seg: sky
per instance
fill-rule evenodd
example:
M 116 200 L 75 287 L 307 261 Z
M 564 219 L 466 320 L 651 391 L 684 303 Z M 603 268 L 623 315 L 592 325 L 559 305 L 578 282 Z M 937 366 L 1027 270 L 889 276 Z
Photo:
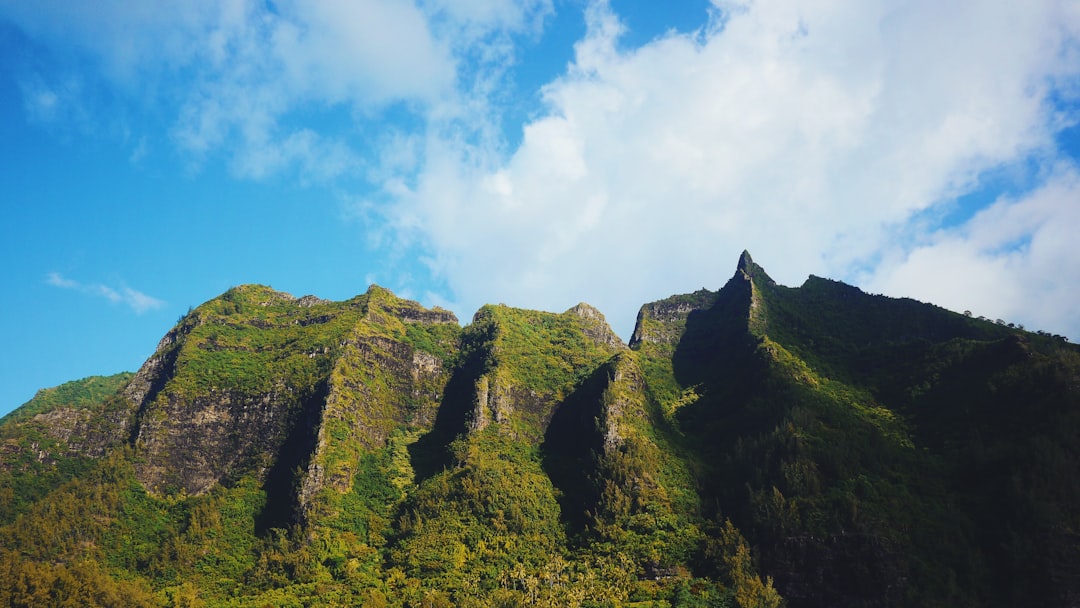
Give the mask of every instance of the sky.
M 780 283 L 797 287 L 811 274 L 1057 334 L 1080 339 L 1080 0 L 680 0 L 326 0 L 322 2 L 230 0 L 145 1 L 0 0 L 0 342 L 0 415 L 25 402 L 39 389 L 82 377 L 137 370 L 179 316 L 236 284 L 261 283 L 292 294 L 344 300 L 377 283 L 413 300 L 452 309 L 464 325 L 485 302 L 560 312 L 583 300 L 597 307 L 625 340 L 643 303 L 726 283 L 744 248 Z

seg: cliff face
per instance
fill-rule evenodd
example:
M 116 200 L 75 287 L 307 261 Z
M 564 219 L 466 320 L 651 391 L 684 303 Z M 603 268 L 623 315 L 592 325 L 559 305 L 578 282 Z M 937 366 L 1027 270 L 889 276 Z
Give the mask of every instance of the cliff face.
M 449 312 L 427 310 L 412 302 L 404 301 L 383 290 L 368 291 L 368 312 L 349 332 L 343 340 L 327 380 L 328 388 L 322 403 L 314 450 L 301 483 L 299 501 L 309 511 L 315 498 L 324 488 L 343 494 L 351 489 L 363 453 L 384 447 L 394 431 L 414 436 L 431 430 L 457 355 L 460 330 L 456 318 Z
M 39 391 L 32 400 L 0 421 L 0 471 L 10 474 L 48 475 L 57 472 L 58 467 L 71 461 L 99 458 L 110 449 L 123 444 L 127 440 L 134 413 L 129 403 L 117 396 L 117 392 L 133 378 L 132 374 L 124 373 L 106 377 L 92 377 Z
M 475 395 L 467 423 L 471 431 L 480 432 L 492 425 L 502 433 L 515 438 L 534 440 L 543 434 L 555 409 L 581 379 L 625 346 L 611 330 L 600 313 L 588 305 L 580 304 L 561 314 L 546 313 L 500 306 L 486 306 L 478 312 L 466 334 L 474 358 L 480 360 L 475 381 Z
M 137 479 L 153 492 L 198 494 L 253 471 L 286 494 L 296 482 L 301 486 L 297 500 L 304 505 L 324 487 L 344 492 L 350 487 L 360 451 L 384 445 L 391 430 L 402 425 L 419 431 L 430 427 L 448 376 L 442 361 L 455 353 L 458 328 L 455 316 L 443 310 L 427 310 L 377 287 L 348 302 L 336 303 L 309 298 L 296 299 L 255 285 L 235 289 L 193 311 L 165 339 L 123 393 L 136 404 L 138 414 L 133 442 L 140 457 L 136 469 Z M 301 479 L 294 479 L 296 466 L 308 469 Z
M 138 372 L 51 388 L 0 422 L 0 572 L 0 602 L 19 590 L 3 581 L 80 576 L 80 589 L 134 583 L 165 603 L 353 605 L 579 605 L 640 600 L 685 605 L 778 606 L 780 592 L 790 606 L 1073 605 L 1080 594 L 1080 456 L 1080 353 L 1058 340 L 976 320 L 921 303 L 874 296 L 835 281 L 812 277 L 797 289 L 778 285 L 744 252 L 724 286 L 644 304 L 628 347 L 613 333 L 598 310 L 582 303 L 560 314 L 485 305 L 463 329 L 451 313 L 404 300 L 377 286 L 344 303 L 294 297 L 260 286 L 239 286 L 191 311 L 170 331 Z

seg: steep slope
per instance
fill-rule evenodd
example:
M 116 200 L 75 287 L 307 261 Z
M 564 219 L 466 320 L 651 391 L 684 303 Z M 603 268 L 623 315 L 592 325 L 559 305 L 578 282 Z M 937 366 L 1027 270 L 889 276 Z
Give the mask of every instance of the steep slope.
M 134 410 L 115 394 L 132 379 L 132 373 L 123 373 L 106 377 L 92 377 L 41 390 L 28 402 L 0 420 L 0 524 L 7 523 L 46 493 L 85 470 L 110 448 L 122 444 L 127 438 L 127 429 L 133 419 Z
M 1048 605 L 1067 605 L 1075 592 L 1076 526 L 1079 461 L 1067 446 L 1076 443 L 1077 349 L 1048 338 L 973 319 L 922 303 L 868 295 L 853 287 L 813 277 L 798 289 L 779 286 L 744 252 L 734 277 L 717 293 L 701 292 L 644 306 L 632 344 L 645 361 L 651 386 L 700 454 L 704 498 L 748 535 L 768 573 L 793 606 L 930 605 L 1013 605 L 1037 598 Z M 1039 556 L 1032 539 L 1047 540 L 1050 551 Z
M 643 577 L 665 577 L 688 567 L 704 539 L 698 527 L 701 508 L 693 480 L 675 435 L 649 396 L 643 373 L 633 352 L 622 351 L 598 368 L 560 407 L 547 431 L 544 443 L 544 466 L 560 493 L 560 503 L 576 545 L 618 554 Z
M 916 302 L 870 295 L 841 283 L 813 277 L 796 289 L 778 285 L 745 252 L 724 287 L 643 305 L 629 348 L 612 333 L 599 311 L 582 303 L 561 314 L 485 305 L 464 329 L 448 311 L 424 308 L 376 286 L 344 303 L 294 297 L 258 285 L 237 287 L 191 311 L 165 337 L 138 373 L 88 379 L 45 391 L 0 422 L 0 605 L 418 606 L 631 605 L 776 607 L 783 592 L 789 606 L 1073 606 L 1080 597 L 1080 415 L 1080 352 L 1062 340 L 968 317 Z
M 0 565 L 6 574 L 0 592 L 12 605 L 72 602 L 84 605 L 167 604 L 204 601 L 234 605 L 423 603 L 576 605 L 637 597 L 667 598 L 678 580 L 685 598 L 732 593 L 704 579 L 690 592 L 692 556 L 702 547 L 696 492 L 681 456 L 673 455 L 669 436 L 651 427 L 658 420 L 636 360 L 595 309 L 582 303 L 561 314 L 485 306 L 463 332 L 449 313 L 422 308 L 377 287 L 345 303 L 296 298 L 259 286 L 240 286 L 191 311 L 163 340 L 138 373 L 53 391 L 71 397 L 31 403 L 5 421 L 13 464 L 33 458 L 37 436 L 82 437 L 68 422 L 82 392 L 96 391 L 87 407 L 99 440 L 74 443 L 81 467 L 12 502 L 0 542 Z M 739 581 L 759 582 L 750 563 L 739 562 Z M 739 534 L 729 530 L 729 554 L 746 548 Z
M 271 578 L 283 551 L 299 560 L 295 551 L 272 544 L 273 534 L 310 519 L 312 534 L 357 513 L 342 515 L 355 476 L 376 450 L 386 450 L 396 434 L 418 433 L 431 427 L 448 373 L 443 368 L 444 359 L 453 358 L 460 329 L 452 313 L 423 308 L 377 287 L 347 302 L 328 302 L 309 297 L 297 299 L 261 286 L 241 286 L 191 311 L 165 338 L 137 374 L 119 377 L 108 388 L 121 390 L 90 407 L 100 412 L 90 419 L 100 439 L 84 448 L 79 475 L 69 474 L 46 488 L 36 503 L 2 512 L 13 524 L 2 532 L 3 546 L 22 548 L 19 554 L 5 556 L 14 577 L 64 578 L 53 568 L 43 573 L 35 564 L 93 563 L 86 575 L 100 582 L 102 566 L 128 576 L 149 576 L 167 597 L 195 584 L 210 593 L 236 587 L 242 577 Z M 38 447 L 25 421 L 40 422 L 48 436 L 72 437 L 73 416 L 67 403 L 47 407 L 31 402 L 4 420 L 3 431 L 13 437 L 4 465 L 26 461 Z M 4 477 L 5 484 L 19 479 L 13 475 Z
M 612 334 L 601 314 L 582 304 L 560 315 L 500 306 L 483 306 L 463 335 L 461 361 L 435 432 L 416 447 L 441 454 L 443 470 L 433 470 L 406 502 L 391 553 L 392 561 L 402 564 L 410 576 L 424 579 L 435 588 L 454 595 L 459 602 L 467 598 L 480 601 L 469 585 L 490 589 L 515 584 L 524 585 L 524 579 L 551 564 L 564 564 L 565 536 L 554 486 L 542 467 L 540 442 L 552 418 L 580 381 L 625 346 Z
M 203 494 L 216 484 L 253 472 L 265 477 L 272 503 L 310 498 L 326 485 L 341 492 L 347 490 L 359 455 L 355 447 L 373 447 L 385 442 L 391 430 L 407 422 L 420 428 L 430 425 L 444 380 L 441 373 L 441 358 L 453 353 L 458 329 L 456 319 L 449 312 L 427 311 L 374 286 L 366 294 L 343 303 L 322 302 L 314 298 L 299 299 L 258 286 L 242 286 L 192 311 L 168 336 L 125 391 L 140 410 L 133 439 L 140 456 L 135 471 L 140 482 L 153 492 Z M 290 496 L 295 468 L 311 466 L 299 497 Z M 293 513 L 276 513 L 269 525 L 287 524 Z
M 456 605 L 521 605 L 574 606 L 625 601 L 629 598 L 663 600 L 682 589 L 682 605 L 729 600 L 740 606 L 776 606 L 779 599 L 746 558 L 746 544 L 736 530 L 730 528 L 715 553 L 727 562 L 718 569 L 721 581 L 694 578 L 692 570 L 705 544 L 695 483 L 668 432 L 653 425 L 661 422 L 633 353 L 612 333 L 600 312 L 581 303 L 561 315 L 499 306 L 483 306 L 463 333 L 460 361 L 448 386 L 435 428 L 413 446 L 414 462 L 431 462 L 434 454 L 442 454 L 442 469 L 433 467 L 401 505 L 401 515 L 390 531 L 389 562 L 427 589 L 424 602 L 452 601 Z

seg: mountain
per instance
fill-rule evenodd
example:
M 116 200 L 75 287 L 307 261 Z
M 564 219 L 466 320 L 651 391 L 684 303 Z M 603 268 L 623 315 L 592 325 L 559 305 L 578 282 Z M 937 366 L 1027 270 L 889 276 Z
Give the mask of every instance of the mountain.
M 485 305 L 464 328 L 449 311 L 425 308 L 376 286 L 346 302 L 294 297 L 262 286 L 239 286 L 189 312 L 164 338 L 138 373 L 81 380 L 43 391 L 0 421 L 0 605 L 291 606 L 980 606 L 1080 606 L 1080 350 L 1060 338 L 958 314 L 916 301 L 867 294 L 855 287 L 813 276 L 797 289 L 776 284 L 745 252 L 726 285 L 644 305 L 628 346 L 611 331 L 600 312 L 584 303 L 559 314 Z

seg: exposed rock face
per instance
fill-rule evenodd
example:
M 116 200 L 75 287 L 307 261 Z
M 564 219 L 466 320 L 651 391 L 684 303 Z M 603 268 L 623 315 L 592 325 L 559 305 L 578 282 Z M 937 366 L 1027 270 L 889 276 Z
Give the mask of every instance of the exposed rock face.
M 642 372 L 634 359 L 627 355 L 619 355 L 613 360 L 610 370 L 610 398 L 604 400 L 599 423 L 603 438 L 604 453 L 610 455 L 623 446 L 628 435 L 628 427 L 648 419 L 649 415 L 646 409 L 645 382 Z
M 133 439 L 142 456 L 136 466 L 137 478 L 151 491 L 199 494 L 248 470 L 287 477 L 281 470 L 283 458 L 310 470 L 301 484 L 301 503 L 325 487 L 344 492 L 351 486 L 358 451 L 382 445 L 392 429 L 405 424 L 421 430 L 431 425 L 448 375 L 439 356 L 411 343 L 417 339 L 427 348 L 455 349 L 456 317 L 444 310 L 427 310 L 374 285 L 364 296 L 338 304 L 307 296 L 299 299 L 258 286 L 241 286 L 199 308 L 169 333 L 123 393 L 140 408 Z M 410 323 L 427 328 L 447 324 L 452 330 L 444 334 L 410 333 Z
M 491 424 L 503 425 L 509 423 L 515 404 L 520 408 L 524 404 L 512 397 L 510 387 L 500 381 L 497 375 L 484 375 L 476 381 L 476 396 L 473 411 L 469 418 L 469 430 L 473 432 L 483 431 Z
M 626 347 L 610 328 L 598 310 L 586 304 L 580 304 L 561 314 L 516 309 L 502 305 L 484 307 L 474 316 L 473 323 L 466 335 L 479 357 L 485 361 L 475 381 L 475 395 L 467 422 L 470 432 L 480 432 L 495 424 L 500 432 L 515 438 L 538 438 L 543 435 L 559 402 L 571 391 L 584 374 Z
M 185 389 L 183 381 L 191 381 L 194 372 L 184 361 L 197 356 L 190 351 L 231 352 L 228 347 L 185 340 L 180 335 L 175 342 L 163 341 L 164 346 L 143 367 L 125 394 L 142 401 L 132 442 L 143 456 L 136 464 L 136 476 L 152 492 L 182 492 L 198 495 L 243 470 L 268 470 L 296 423 L 311 424 L 297 420 L 318 409 L 311 401 L 321 399 L 317 386 L 289 384 L 282 378 L 271 379 L 265 388 L 252 390 L 234 386 L 210 384 L 195 391 Z M 251 323 L 255 327 L 270 329 L 269 323 Z M 217 323 L 211 318 L 205 325 L 211 329 Z M 242 349 L 237 355 L 237 362 L 243 355 Z M 272 303 L 260 302 L 261 307 Z
M 132 374 L 126 373 L 108 377 L 92 377 L 39 391 L 32 400 L 19 409 L 5 417 L 0 428 L 0 470 L 42 473 L 53 470 L 62 461 L 73 458 L 100 458 L 111 448 L 123 444 L 128 438 L 134 411 L 129 402 L 116 393 L 133 378 Z
M 47 467 L 55 466 L 60 460 L 68 458 L 100 458 L 109 449 L 123 444 L 128 436 L 132 412 L 122 408 L 111 408 L 107 410 L 100 408 L 87 409 L 60 407 L 37 414 L 26 420 L 11 423 L 4 435 L 9 435 L 7 439 L 0 438 L 0 470 L 13 470 L 23 451 L 28 450 L 36 462 Z M 26 442 L 15 438 L 28 433 L 41 436 L 41 440 Z
M 104 455 L 107 449 L 121 444 L 128 436 L 128 426 L 131 420 L 131 411 L 118 408 L 106 411 L 66 408 L 59 408 L 33 416 L 33 423 L 43 429 L 53 439 L 63 442 L 66 448 L 63 455 L 98 458 Z
M 201 494 L 234 473 L 247 469 L 265 470 L 270 467 L 302 405 L 302 399 L 282 387 L 281 391 L 252 395 L 235 392 L 213 391 L 204 396 L 188 399 L 174 393 L 162 395 L 143 415 L 135 441 L 144 457 L 136 469 L 139 480 L 149 489 L 156 492 L 169 492 L 181 490 L 189 494 Z
M 393 429 L 405 427 L 415 432 L 430 430 L 450 375 L 441 358 L 395 339 L 358 330 L 344 347 L 333 369 L 315 449 L 300 489 L 300 504 L 307 505 L 324 487 L 345 493 L 352 486 L 361 451 L 383 447 Z M 446 323 L 455 321 L 455 317 L 436 314 L 426 317 L 429 323 Z M 415 312 L 408 317 L 413 322 L 425 316 Z
M 321 304 L 325 304 L 329 302 L 313 295 L 306 295 L 297 299 L 296 302 L 297 305 L 303 307 L 309 307 Z
M 457 324 L 458 320 L 452 312 L 438 308 L 430 309 L 425 309 L 415 306 L 402 306 L 393 309 L 392 313 L 406 323 L 418 323 L 426 325 L 441 324 Z
M 123 394 L 136 409 L 142 409 L 153 399 L 173 373 L 173 368 L 179 348 L 179 342 L 201 323 L 201 318 L 196 315 L 188 315 L 176 326 L 166 333 L 157 346 L 154 353 L 141 367 L 129 383 L 123 390 Z
M 755 266 L 751 256 L 747 250 L 744 250 L 740 256 L 737 265 L 737 272 L 750 273 Z
M 673 345 L 678 341 L 682 334 L 687 319 L 691 312 L 708 309 L 715 301 L 716 293 L 703 289 L 684 296 L 677 296 L 641 306 L 630 342 L 630 348 L 634 348 L 644 342 Z
M 516 439 L 537 435 L 546 429 L 557 401 L 557 396 L 551 393 L 539 392 L 533 388 L 517 385 L 505 375 L 497 372 L 482 375 L 476 382 L 476 394 L 472 410 L 468 419 L 468 429 L 472 432 L 479 432 L 493 425 L 503 434 Z
M 586 322 L 583 331 L 589 338 L 601 344 L 618 349 L 625 349 L 626 346 L 610 327 L 602 313 L 594 307 L 585 303 L 579 303 L 566 312 L 575 315 Z

